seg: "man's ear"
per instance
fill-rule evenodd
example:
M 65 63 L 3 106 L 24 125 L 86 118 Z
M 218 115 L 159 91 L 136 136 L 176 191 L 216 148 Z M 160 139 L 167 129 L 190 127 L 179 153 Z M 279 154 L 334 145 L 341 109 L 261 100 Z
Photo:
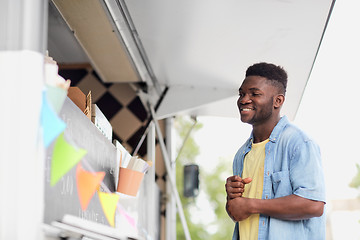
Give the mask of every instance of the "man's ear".
M 275 96 L 274 101 L 274 108 L 276 109 L 281 108 L 281 107 L 283 104 L 285 100 L 285 96 L 282 94 L 277 94 L 279 95 Z

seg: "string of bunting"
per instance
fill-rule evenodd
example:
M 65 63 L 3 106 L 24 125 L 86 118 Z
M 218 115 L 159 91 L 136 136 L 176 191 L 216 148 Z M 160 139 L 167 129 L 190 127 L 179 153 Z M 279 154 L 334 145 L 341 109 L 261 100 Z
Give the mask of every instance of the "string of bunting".
M 60 110 L 63 102 L 59 104 L 59 99 L 57 99 L 57 111 L 55 111 L 51 99 L 47 95 L 48 93 L 47 88 L 43 91 L 42 102 L 42 106 L 40 120 L 45 148 L 55 141 L 52 155 L 51 168 L 51 176 L 50 185 L 55 186 L 58 181 L 69 171 L 76 166 L 76 181 L 79 199 L 82 210 L 86 210 L 90 201 L 95 193 L 97 192 L 103 211 L 110 226 L 115 227 L 114 219 L 116 210 L 125 217 L 129 224 L 135 228 L 136 226 L 135 220 L 126 212 L 119 202 L 120 195 L 112 193 L 102 181 L 105 176 L 105 172 L 95 172 L 84 157 L 87 153 L 86 149 L 79 148 L 72 144 L 68 144 L 73 141 L 69 140 L 65 140 L 64 133 L 67 125 L 58 117 L 58 113 Z M 139 227 L 142 232 L 147 235 L 146 230 Z M 91 171 L 84 170 L 83 165 L 85 165 Z M 105 192 L 100 191 L 100 185 Z M 148 235 L 146 239 L 150 239 Z

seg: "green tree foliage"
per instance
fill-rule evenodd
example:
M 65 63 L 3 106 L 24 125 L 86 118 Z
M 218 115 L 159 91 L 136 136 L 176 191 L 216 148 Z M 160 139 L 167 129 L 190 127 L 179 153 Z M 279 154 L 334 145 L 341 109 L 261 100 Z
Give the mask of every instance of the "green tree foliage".
M 350 187 L 360 190 L 360 166 L 357 162 L 356 166 L 357 168 L 357 173 L 353 178 L 349 185 Z M 360 193 L 359 196 L 360 198 Z M 359 222 L 360 224 L 360 221 Z
M 197 208 L 197 199 L 187 198 L 183 197 L 183 168 L 185 164 L 196 163 L 195 159 L 199 152 L 199 147 L 192 136 L 192 134 L 201 128 L 202 124 L 197 123 L 193 128 L 194 120 L 186 117 L 177 117 L 175 121 L 175 127 L 178 137 L 178 151 L 181 150 L 176 163 L 176 176 L 177 186 L 183 206 L 185 215 L 192 240 L 199 240 L 206 239 L 208 240 L 231 239 L 234 224 L 227 214 L 225 210 L 226 195 L 224 186 L 226 178 L 231 174 L 231 159 L 223 159 L 219 160 L 218 164 L 214 171 L 207 173 L 200 167 L 200 191 L 205 193 L 210 203 L 213 212 L 216 216 L 214 220 L 209 224 L 207 223 L 196 223 L 192 220 L 195 214 L 200 214 Z M 180 219 L 177 215 L 177 239 L 182 240 L 186 238 L 181 223 Z M 188 133 L 192 127 L 192 133 L 187 139 L 183 147 L 182 144 Z M 212 228 L 212 232 L 208 230 Z
M 179 143 L 177 148 L 178 156 L 176 162 L 176 182 L 178 190 L 180 194 L 181 201 L 184 209 L 184 214 L 186 219 L 190 234 L 193 239 L 207 239 L 209 236 L 205 228 L 202 224 L 194 224 L 191 220 L 191 214 L 189 210 L 191 206 L 195 204 L 195 200 L 193 199 L 185 198 L 183 195 L 183 169 L 184 165 L 195 162 L 195 158 L 199 153 L 199 146 L 195 142 L 192 136 L 194 132 L 202 127 L 202 125 L 197 123 L 194 127 L 194 122 L 192 119 L 184 117 L 176 117 L 174 125 L 178 136 L 177 143 Z M 185 239 L 185 235 L 183 229 L 179 216 L 177 214 L 177 221 L 176 225 L 177 233 L 177 240 Z M 191 129 L 191 135 L 186 139 L 184 146 L 182 146 L 183 142 Z
M 356 164 L 357 169 L 357 173 L 352 180 L 349 185 L 349 186 L 353 188 L 358 189 L 360 190 L 360 165 L 358 164 Z
M 232 174 L 231 172 L 232 160 L 231 158 L 222 158 L 218 163 L 214 171 L 210 173 L 205 173 L 203 177 L 204 181 L 203 187 L 205 192 L 208 194 L 210 203 L 214 210 L 216 217 L 212 224 L 215 227 L 216 231 L 208 240 L 231 239 L 233 231 L 234 224 L 232 220 L 228 216 L 225 209 L 226 199 L 225 184 L 226 178 Z

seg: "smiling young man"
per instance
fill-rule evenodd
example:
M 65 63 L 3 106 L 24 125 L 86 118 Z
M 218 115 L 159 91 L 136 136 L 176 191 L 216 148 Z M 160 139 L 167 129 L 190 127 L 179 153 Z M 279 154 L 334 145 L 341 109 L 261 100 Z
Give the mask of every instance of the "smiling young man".
M 282 67 L 267 63 L 257 63 L 247 69 L 245 78 L 239 90 L 239 98 L 237 103 L 242 122 L 251 124 L 253 129 L 250 137 L 238 151 L 233 162 L 233 176 L 228 178 L 225 185 L 227 196 L 226 210 L 231 218 L 236 221 L 233 240 L 253 240 L 257 239 L 272 240 L 325 240 L 325 216 L 324 212 L 325 198 L 325 186 L 319 148 L 304 132 L 288 121 L 286 116 L 280 117 L 280 110 L 285 100 L 285 95 L 287 84 L 287 73 Z

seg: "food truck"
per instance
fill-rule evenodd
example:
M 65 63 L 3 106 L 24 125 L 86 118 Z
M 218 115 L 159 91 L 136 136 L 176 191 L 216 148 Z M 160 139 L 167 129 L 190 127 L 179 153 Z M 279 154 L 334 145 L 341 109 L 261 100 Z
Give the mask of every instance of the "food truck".
M 291 75 L 288 90 L 288 96 L 284 111 L 290 118 L 294 118 L 324 35 L 335 0 L 309 1 L 274 0 L 240 1 L 199 0 L 195 1 L 95 0 L 5 0 L 0 3 L 0 74 L 3 85 L 0 89 L 2 115 L 1 119 L 0 184 L 3 193 L 0 199 L 0 239 L 58 239 L 62 238 L 111 239 L 176 239 L 176 214 L 180 217 L 186 239 L 191 239 L 176 185 L 174 163 L 176 157 L 173 123 L 175 115 L 238 117 L 236 102 L 239 87 L 247 67 L 255 62 L 268 61 L 284 66 Z

